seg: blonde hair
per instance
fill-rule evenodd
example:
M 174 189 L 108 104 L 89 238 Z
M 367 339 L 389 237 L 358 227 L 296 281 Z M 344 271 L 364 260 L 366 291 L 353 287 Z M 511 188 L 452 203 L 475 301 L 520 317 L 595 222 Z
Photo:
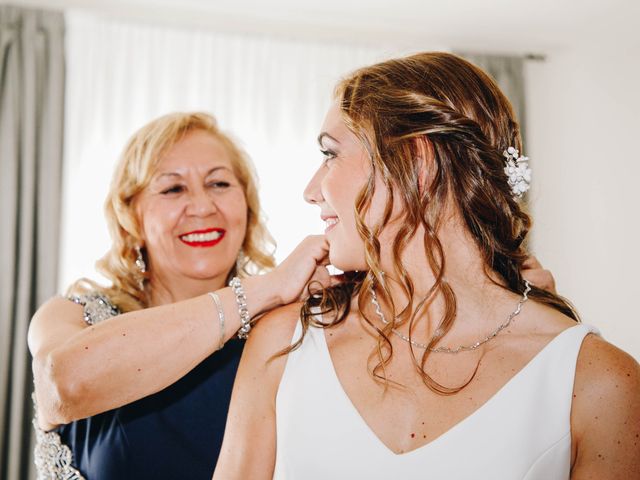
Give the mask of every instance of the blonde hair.
M 246 153 L 227 135 L 220 130 L 214 117 L 203 112 L 185 113 L 178 112 L 163 116 L 152 121 L 134 133 L 128 142 L 116 167 L 105 204 L 105 214 L 112 241 L 111 249 L 96 264 L 97 270 L 113 283 L 110 287 L 104 287 L 91 280 L 84 278 L 73 283 L 66 293 L 75 295 L 96 291 L 104 294 L 124 312 L 148 307 L 147 281 L 136 266 L 137 248 L 142 242 L 141 225 L 134 208 L 136 196 L 148 185 L 164 153 L 191 131 L 201 130 L 211 134 L 222 144 L 230 158 L 234 172 L 244 192 L 247 204 L 247 229 L 238 261 L 228 276 L 245 276 L 259 273 L 275 266 L 273 253 L 275 244 L 265 225 L 260 208 L 255 171 Z

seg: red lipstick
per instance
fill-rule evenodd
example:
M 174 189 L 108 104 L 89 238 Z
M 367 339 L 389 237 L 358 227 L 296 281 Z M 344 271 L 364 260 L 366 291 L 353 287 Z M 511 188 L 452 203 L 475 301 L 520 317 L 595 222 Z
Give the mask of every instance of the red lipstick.
M 226 233 L 226 230 L 218 228 L 208 228 L 210 229 L 196 230 L 179 235 L 179 239 L 185 244 L 192 247 L 211 247 L 217 245 L 224 237 Z

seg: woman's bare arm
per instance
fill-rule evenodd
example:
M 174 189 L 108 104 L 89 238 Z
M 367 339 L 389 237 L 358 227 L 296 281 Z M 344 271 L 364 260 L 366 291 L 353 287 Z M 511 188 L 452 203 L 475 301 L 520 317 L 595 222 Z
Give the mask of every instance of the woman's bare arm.
M 286 363 L 287 356 L 272 357 L 276 353 L 289 346 L 300 312 L 300 304 L 293 304 L 267 314 L 261 322 L 251 334 L 244 350 L 234 385 L 223 444 L 213 478 L 222 480 L 269 479 L 273 477 L 276 454 L 276 425 L 275 402 L 277 392 Z
M 112 409 L 159 391 L 178 380 L 218 348 L 220 341 L 220 330 L 216 305 L 207 294 L 181 302 L 122 314 L 92 326 L 84 323 L 82 306 L 60 297 L 52 299 L 43 305 L 34 316 L 29 329 L 28 342 L 33 358 L 33 368 L 40 426 L 47 429 Z M 276 294 L 277 289 L 268 287 L 274 282 L 268 276 L 245 279 L 243 283 L 251 316 L 279 305 L 281 301 Z M 228 287 L 217 291 L 226 316 L 225 341 L 234 335 L 241 325 L 234 293 Z
M 571 472 L 571 480 L 602 479 L 640 479 L 640 365 L 629 355 L 601 339 L 590 335 L 585 339 L 577 364 L 572 413 L 572 435 L 574 447 L 574 460 Z
M 40 308 L 31 322 L 28 338 L 32 358 L 40 427 L 47 429 L 121 406 L 159 391 L 178 380 L 217 349 L 220 343 L 220 329 L 216 305 L 207 294 L 181 302 L 122 314 L 89 327 L 83 320 L 82 307 L 64 298 L 54 298 Z M 311 278 L 328 287 L 331 280 L 325 267 L 328 245 L 325 236 L 306 237 L 287 258 L 272 272 L 243 280 L 250 315 L 254 317 L 280 305 L 296 301 Z M 224 341 L 228 340 L 241 327 L 235 295 L 229 287 L 217 291 L 226 317 Z

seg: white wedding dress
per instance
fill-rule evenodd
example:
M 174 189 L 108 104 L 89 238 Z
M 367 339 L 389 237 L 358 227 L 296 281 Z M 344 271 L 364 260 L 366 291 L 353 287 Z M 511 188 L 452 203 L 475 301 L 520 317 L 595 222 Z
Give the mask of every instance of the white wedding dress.
M 382 443 L 361 417 L 341 386 L 330 357 L 323 329 L 310 327 L 301 347 L 289 354 L 276 398 L 277 452 L 274 480 L 338 480 L 342 479 L 391 480 L 433 479 L 550 480 L 569 478 L 571 449 L 570 414 L 577 356 L 584 337 L 595 329 L 580 323 L 562 332 L 543 348 L 527 365 L 475 412 L 428 444 L 404 454 L 395 454 Z M 293 338 L 298 339 L 302 328 L 298 324 Z

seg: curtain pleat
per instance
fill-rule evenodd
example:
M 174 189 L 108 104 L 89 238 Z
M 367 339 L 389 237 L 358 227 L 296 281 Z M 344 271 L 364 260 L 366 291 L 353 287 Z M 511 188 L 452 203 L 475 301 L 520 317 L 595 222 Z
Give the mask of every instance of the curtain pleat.
M 39 305 L 56 293 L 58 263 L 64 110 L 64 19 L 62 13 L 0 5 L 0 267 L 0 402 L 3 406 L 0 422 L 0 477 L 8 479 L 35 478 L 32 457 L 33 432 L 31 427 L 32 409 L 31 400 L 32 384 L 31 361 L 27 346 L 27 333 L 29 320 Z

